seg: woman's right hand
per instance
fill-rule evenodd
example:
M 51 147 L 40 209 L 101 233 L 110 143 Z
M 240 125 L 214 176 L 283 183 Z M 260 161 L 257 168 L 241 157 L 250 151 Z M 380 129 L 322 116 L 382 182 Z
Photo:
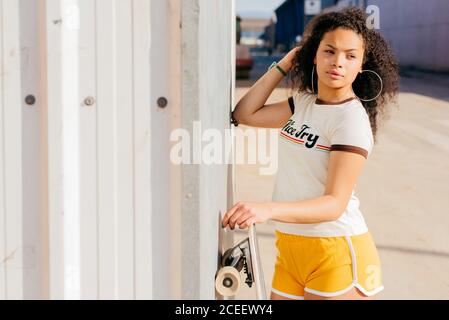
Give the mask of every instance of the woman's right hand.
M 279 64 L 286 72 L 292 68 L 292 62 L 294 59 L 296 55 L 297 51 L 301 50 L 299 46 L 296 46 L 286 54 L 279 62 Z

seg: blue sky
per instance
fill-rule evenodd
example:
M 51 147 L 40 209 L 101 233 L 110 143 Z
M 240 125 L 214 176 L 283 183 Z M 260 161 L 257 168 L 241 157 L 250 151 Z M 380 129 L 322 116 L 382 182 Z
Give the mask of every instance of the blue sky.
M 286 0 L 235 0 L 237 13 L 243 17 L 247 16 L 256 17 L 271 17 L 272 13 L 279 5 Z

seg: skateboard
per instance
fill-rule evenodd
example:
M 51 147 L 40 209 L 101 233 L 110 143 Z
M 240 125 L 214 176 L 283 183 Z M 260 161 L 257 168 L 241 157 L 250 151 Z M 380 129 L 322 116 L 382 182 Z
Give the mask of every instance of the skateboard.
M 248 237 L 243 240 L 233 247 L 225 251 L 221 258 L 220 267 L 216 274 L 215 281 L 215 287 L 218 293 L 224 297 L 228 297 L 235 296 L 238 292 L 242 284 L 240 272 L 243 269 L 246 276 L 245 282 L 250 288 L 255 284 L 256 292 L 256 296 L 258 300 L 267 300 L 263 273 L 261 264 L 256 229 L 256 225 L 251 225 L 248 231 Z
M 256 288 L 256 297 L 260 300 L 267 300 L 263 273 L 260 260 L 256 230 L 255 224 L 248 228 L 248 237 L 233 247 L 232 234 L 225 233 L 221 227 L 218 227 L 219 233 L 219 246 L 221 249 L 218 254 L 218 269 L 215 276 L 215 287 L 216 291 L 221 297 L 230 298 L 237 294 L 242 284 L 240 272 L 243 268 L 246 275 L 245 283 L 251 288 L 254 284 Z M 228 164 L 227 173 L 227 197 L 228 203 L 234 204 L 235 186 L 235 162 L 236 152 L 235 148 L 234 129 L 239 124 L 232 122 L 232 104 L 230 104 L 229 115 L 230 123 L 231 145 L 231 154 L 232 162 Z M 234 61 L 231 67 L 231 75 L 230 100 L 234 101 L 235 89 L 235 52 L 230 61 Z M 218 221 L 221 221 L 222 217 L 220 213 Z M 232 247 L 225 251 L 224 248 Z
M 257 300 L 267 300 L 263 272 L 260 257 L 257 236 L 256 227 L 254 223 L 248 230 L 248 237 L 241 241 L 237 245 L 232 246 L 231 234 L 225 233 L 223 228 L 219 227 L 219 245 L 221 248 L 218 258 L 218 269 L 215 276 L 215 288 L 217 293 L 224 298 L 231 298 L 237 294 L 242 284 L 240 273 L 243 269 L 246 276 L 245 282 L 250 288 L 255 285 Z M 227 198 L 229 203 L 234 203 L 235 185 L 235 154 L 234 129 L 231 125 L 231 139 L 232 143 L 231 154 L 233 161 L 228 166 L 228 173 Z M 222 217 L 220 213 L 218 220 L 221 222 Z M 224 250 L 227 246 L 230 249 Z

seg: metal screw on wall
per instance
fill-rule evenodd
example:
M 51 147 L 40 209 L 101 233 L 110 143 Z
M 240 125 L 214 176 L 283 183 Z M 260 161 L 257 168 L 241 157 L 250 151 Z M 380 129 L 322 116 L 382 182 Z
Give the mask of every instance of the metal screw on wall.
M 164 97 L 160 97 L 159 99 L 158 97 L 157 103 L 160 108 L 165 108 L 167 106 L 168 102 L 166 98 Z
M 36 97 L 35 99 L 34 95 L 27 95 L 25 99 L 25 103 L 30 106 L 34 105 L 36 101 Z
M 87 106 L 91 106 L 95 103 L 95 99 L 94 98 L 89 96 L 88 98 L 87 96 L 84 100 L 84 104 Z

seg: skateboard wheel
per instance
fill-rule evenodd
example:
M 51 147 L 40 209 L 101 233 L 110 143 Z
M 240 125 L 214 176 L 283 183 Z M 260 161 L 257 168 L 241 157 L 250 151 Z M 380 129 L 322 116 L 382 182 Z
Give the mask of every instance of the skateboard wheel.
M 219 294 L 225 297 L 233 296 L 237 294 L 239 290 L 241 282 L 240 274 L 234 267 L 227 266 L 220 269 L 217 274 L 215 281 L 215 288 Z

